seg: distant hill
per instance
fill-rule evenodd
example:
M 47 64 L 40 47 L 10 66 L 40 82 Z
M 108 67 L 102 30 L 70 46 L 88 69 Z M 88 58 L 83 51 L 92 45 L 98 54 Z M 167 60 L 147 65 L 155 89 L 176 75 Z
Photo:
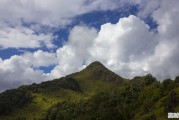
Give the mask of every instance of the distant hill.
M 17 89 L 8 90 L 0 94 L 0 120 L 167 120 L 168 112 L 179 112 L 179 76 L 174 80 L 167 79 L 162 82 L 157 81 L 152 75 L 141 76 L 135 77 L 131 80 L 125 79 L 113 72 L 108 69 L 102 64 L 96 61 L 92 63 L 83 70 L 79 72 L 68 75 L 68 76 L 57 79 L 51 81 L 43 82 L 40 84 L 35 84 L 30 85 L 22 86 Z

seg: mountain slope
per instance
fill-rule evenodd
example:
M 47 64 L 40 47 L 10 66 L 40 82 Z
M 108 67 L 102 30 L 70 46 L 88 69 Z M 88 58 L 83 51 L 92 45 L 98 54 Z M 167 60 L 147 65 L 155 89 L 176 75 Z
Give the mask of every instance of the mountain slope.
M 92 63 L 83 70 L 79 72 L 57 79 L 50 81 L 44 82 L 40 84 L 34 84 L 26 86 L 22 86 L 17 89 L 9 90 L 4 92 L 0 94 L 0 120 L 67 120 L 96 120 L 94 119 L 103 120 L 127 120 L 131 119 L 136 120 L 163 120 L 167 119 L 167 112 L 175 112 L 179 111 L 179 104 L 178 106 L 179 98 L 179 77 L 177 77 L 175 81 L 170 80 L 166 80 L 161 83 L 156 80 L 152 75 L 148 75 L 141 77 L 136 77 L 131 80 L 124 79 L 108 69 L 98 61 Z
M 26 86 L 22 86 L 17 89 L 9 90 L 4 92 L 0 94 L 0 120 L 10 120 L 15 119 L 26 118 L 30 120 L 36 118 L 40 118 L 46 111 L 46 110 L 54 104 L 58 104 L 57 103 L 66 99 L 70 99 L 75 96 L 76 98 L 80 97 L 81 98 L 83 96 L 81 92 L 81 89 L 78 83 L 75 79 L 66 77 L 61 78 L 53 80 L 53 81 L 42 82 L 41 84 L 34 84 Z
M 77 80 L 80 85 L 81 85 L 82 89 L 86 94 L 90 94 L 92 95 L 97 93 L 98 92 L 103 91 L 110 88 L 117 87 L 121 86 L 127 83 L 128 81 L 125 79 L 119 76 L 115 73 L 106 68 L 104 65 L 97 61 L 96 61 L 92 63 L 83 70 L 79 72 L 69 75 L 71 77 Z
M 29 93 L 31 97 L 32 98 L 30 102 L 27 101 L 23 103 L 19 102 L 21 104 L 21 107 L 16 107 L 18 106 L 12 105 L 11 110 L 7 112 L 7 115 L 0 111 L 0 119 L 10 119 L 10 120 L 14 118 L 28 118 L 26 119 L 40 118 L 45 114 L 49 107 L 50 107 L 56 104 L 65 100 L 72 100 L 76 102 L 82 99 L 88 99 L 93 95 L 94 95 L 99 92 L 109 89 L 115 86 L 114 80 L 118 82 L 118 84 L 124 80 L 124 79 L 120 77 L 116 74 L 107 69 L 107 68 L 100 63 L 98 62 L 94 62 L 91 64 L 85 69 L 77 73 L 58 79 L 57 79 L 51 81 L 43 82 L 40 84 L 34 84 L 26 86 L 22 86 L 17 89 L 18 90 L 27 93 Z M 8 95 L 6 90 L 6 92 L 2 93 L 2 94 L 7 96 L 6 98 L 0 99 L 0 102 L 2 99 L 2 104 L 0 104 L 0 108 L 3 110 L 1 111 L 6 111 L 5 108 L 1 107 L 4 102 L 6 99 L 13 98 L 13 95 Z M 10 101 L 5 103 L 5 104 L 9 104 L 14 103 L 15 99 L 14 99 Z M 16 93 L 16 89 L 12 90 L 8 90 L 12 92 L 15 95 L 19 93 Z M 107 80 L 107 76 L 109 78 L 113 77 L 114 75 L 114 79 L 113 81 L 109 80 Z M 102 77 L 106 79 L 103 80 Z M 100 75 L 98 74 L 103 73 Z M 24 99 L 23 97 L 20 98 Z M 108 82 L 111 81 L 111 83 Z M 33 109 L 36 108 L 35 110 Z
M 99 80 L 110 82 L 123 83 L 125 81 L 124 78 L 123 78 L 119 76 L 115 73 L 106 68 L 104 65 L 97 61 L 90 64 L 90 65 L 86 67 L 87 68 L 81 71 L 82 72 L 77 73 L 74 75 L 72 76 L 79 76 L 79 74 L 83 75 L 87 75 L 82 77 L 87 77 L 83 79 L 85 79 L 89 78 Z
M 148 75 L 141 77 L 136 77 L 127 84 L 123 86 L 119 87 L 114 87 L 95 94 L 95 95 L 88 99 L 76 103 L 68 101 L 63 102 L 51 107 L 45 117 L 47 120 L 51 120 L 55 119 L 60 120 L 67 120 L 65 119 L 72 120 L 167 120 L 167 116 L 169 112 L 175 112 L 175 113 L 179 111 L 179 84 L 176 79 L 175 81 L 170 80 L 166 80 L 162 83 L 158 82 L 155 78 L 150 75 Z

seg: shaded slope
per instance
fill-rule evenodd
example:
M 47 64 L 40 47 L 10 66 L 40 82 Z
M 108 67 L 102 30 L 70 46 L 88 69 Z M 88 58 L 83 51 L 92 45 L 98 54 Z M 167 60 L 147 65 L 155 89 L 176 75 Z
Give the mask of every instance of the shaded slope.
M 15 89 L 13 90 L 8 90 L 0 94 L 0 115 L 7 115 L 11 113 L 15 108 L 21 108 L 25 105 L 31 102 L 32 102 L 33 98 L 33 96 L 28 91 L 19 89 Z
M 81 92 L 81 90 L 80 86 L 77 81 L 78 80 L 73 79 L 75 78 L 65 77 L 63 77 L 59 79 L 55 79 L 51 81 L 43 82 L 40 84 L 33 84 L 29 86 L 25 87 L 28 89 L 32 91 L 32 92 L 36 92 L 41 89 L 41 90 L 45 89 L 44 90 L 54 91 L 57 90 L 61 88 L 65 89 L 69 89 L 77 92 Z

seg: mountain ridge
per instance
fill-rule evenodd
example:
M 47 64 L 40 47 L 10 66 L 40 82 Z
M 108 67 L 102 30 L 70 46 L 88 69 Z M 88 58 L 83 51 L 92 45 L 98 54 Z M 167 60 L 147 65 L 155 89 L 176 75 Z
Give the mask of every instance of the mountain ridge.
M 130 119 L 137 120 L 154 120 L 159 119 L 163 120 L 167 119 L 167 112 L 175 112 L 179 111 L 179 84 L 179 76 L 173 81 L 169 79 L 165 80 L 161 83 L 155 79 L 152 75 L 148 75 L 140 77 L 135 77 L 131 80 L 124 79 L 115 73 L 111 71 L 98 61 L 95 61 L 81 71 L 76 73 L 71 74 L 61 78 L 50 81 L 43 82 L 39 84 L 34 84 L 22 86 L 16 89 L 8 90 L 0 94 L 0 120 L 34 120 L 32 119 L 41 120 L 84 120 L 88 119 L 90 120 L 94 119 L 103 120 L 107 119 L 118 120 L 126 120 Z

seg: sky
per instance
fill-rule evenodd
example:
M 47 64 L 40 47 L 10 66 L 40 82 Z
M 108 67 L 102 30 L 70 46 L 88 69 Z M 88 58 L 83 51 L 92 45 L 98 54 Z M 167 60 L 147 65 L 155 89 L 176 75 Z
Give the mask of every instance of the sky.
M 151 74 L 159 80 L 161 81 L 168 78 L 173 79 L 179 75 L 179 50 L 178 52 L 179 44 L 179 1 L 177 0 L 93 0 L 15 0 L 1 0 L 0 3 L 0 91 L 15 88 L 21 85 L 36 83 L 62 77 L 69 74 L 82 70 L 93 61 L 99 61 L 112 71 L 125 78 L 131 79 L 136 76 L 142 76 L 147 74 Z

